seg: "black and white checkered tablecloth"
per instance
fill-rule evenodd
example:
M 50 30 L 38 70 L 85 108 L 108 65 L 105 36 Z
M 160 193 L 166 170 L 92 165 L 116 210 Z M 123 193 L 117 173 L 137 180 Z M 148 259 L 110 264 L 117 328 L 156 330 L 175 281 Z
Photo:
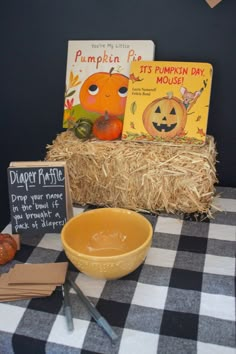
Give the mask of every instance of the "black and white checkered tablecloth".
M 61 291 L 55 291 L 51 297 L 4 303 L 0 303 L 0 354 L 18 353 L 23 354 L 34 354 L 48 353 L 52 354 L 81 353 L 129 354 L 180 353 L 235 354 L 235 268 L 236 222 L 236 189 L 226 188 L 217 188 L 222 195 L 215 203 L 225 211 L 215 213 L 214 219 L 197 222 L 191 215 L 180 217 L 162 214 L 157 216 L 145 214 L 154 227 L 153 243 L 144 264 L 131 274 L 121 279 L 113 281 L 96 280 L 79 273 L 71 264 L 68 268 L 79 286 L 113 327 L 120 337 L 119 341 L 113 346 L 107 336 L 91 317 L 72 289 L 70 293 L 74 320 L 74 332 L 68 332 L 63 312 Z M 0 268 L 1 273 L 6 272 L 16 263 L 30 263 L 57 262 L 67 260 L 62 248 L 59 234 L 47 234 L 30 237 L 22 237 L 22 246 L 14 261 Z M 83 208 L 75 209 L 76 213 L 83 212 Z M 9 224 L 4 231 L 12 232 Z

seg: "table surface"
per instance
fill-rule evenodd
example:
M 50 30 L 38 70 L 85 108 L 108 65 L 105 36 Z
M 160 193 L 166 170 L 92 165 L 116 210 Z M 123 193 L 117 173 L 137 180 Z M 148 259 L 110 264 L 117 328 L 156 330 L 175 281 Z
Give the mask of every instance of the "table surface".
M 72 289 L 70 293 L 75 328 L 73 332 L 68 332 L 63 311 L 63 299 L 60 291 L 55 291 L 50 297 L 0 303 L 0 354 L 18 353 L 53 354 L 80 353 L 131 354 L 174 353 L 235 354 L 235 266 L 236 232 L 236 189 L 228 188 L 216 188 L 220 195 L 214 203 L 224 211 L 215 212 L 214 219 L 197 221 L 193 215 L 184 215 L 180 217 L 173 215 L 161 214 L 157 216 L 145 214 L 152 224 L 154 229 L 153 242 L 145 261 L 137 270 L 122 279 L 110 281 L 92 279 L 80 273 L 69 263 L 69 272 L 84 293 L 108 321 L 119 336 L 119 339 L 115 345 L 111 343 L 109 338 L 91 317 L 86 309 Z M 0 273 L 7 272 L 16 263 L 35 263 L 58 262 L 67 260 L 62 248 L 59 234 L 47 234 L 21 238 L 21 248 L 12 262 L 0 267 Z M 75 213 L 84 212 L 83 208 L 75 208 Z M 9 224 L 3 231 L 12 233 Z

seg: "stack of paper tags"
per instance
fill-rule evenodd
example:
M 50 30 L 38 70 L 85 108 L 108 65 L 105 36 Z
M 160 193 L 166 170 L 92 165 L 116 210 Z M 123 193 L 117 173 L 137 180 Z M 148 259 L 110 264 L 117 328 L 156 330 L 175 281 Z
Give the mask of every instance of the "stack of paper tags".
M 35 297 L 39 297 L 50 296 L 57 286 L 64 284 L 68 266 L 68 262 L 61 262 L 59 263 L 29 264 L 17 264 L 7 273 L 2 274 L 0 277 L 0 302 L 7 301 L 12 301 L 31 298 Z

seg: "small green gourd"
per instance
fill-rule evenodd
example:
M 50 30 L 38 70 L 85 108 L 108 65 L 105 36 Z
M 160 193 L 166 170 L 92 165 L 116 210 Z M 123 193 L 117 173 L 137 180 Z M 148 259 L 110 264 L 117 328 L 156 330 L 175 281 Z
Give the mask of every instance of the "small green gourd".
M 85 118 L 80 118 L 75 124 L 75 125 L 73 128 L 73 130 L 76 136 L 80 139 L 87 139 L 90 137 L 92 130 L 93 124 L 89 119 Z

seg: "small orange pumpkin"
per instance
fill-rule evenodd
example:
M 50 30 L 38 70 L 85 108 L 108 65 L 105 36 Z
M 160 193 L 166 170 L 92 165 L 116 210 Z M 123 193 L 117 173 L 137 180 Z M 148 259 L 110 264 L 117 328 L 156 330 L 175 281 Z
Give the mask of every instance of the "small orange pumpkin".
M 1 232 L 0 237 L 0 265 L 2 265 L 12 260 L 14 257 L 17 250 L 17 244 L 14 238 L 9 234 L 2 234 Z
M 123 124 L 121 120 L 115 116 L 111 116 L 106 112 L 105 111 L 105 115 L 98 118 L 96 120 L 93 125 L 93 135 L 99 139 L 102 140 L 114 140 L 120 137 L 122 130 Z
M 128 87 L 128 78 L 120 73 L 112 73 L 114 69 L 113 67 L 109 72 L 100 72 L 93 74 L 86 79 L 81 87 L 80 94 L 80 102 L 82 106 L 85 110 L 99 113 L 104 114 L 106 110 L 112 115 L 123 115 L 125 110 L 126 99 Z
M 170 95 L 171 96 L 159 98 L 150 103 L 146 108 L 143 113 L 143 123 L 145 128 L 151 136 L 155 137 L 168 138 L 168 139 L 182 134 L 186 124 L 187 118 L 187 111 L 182 101 L 177 98 Z

